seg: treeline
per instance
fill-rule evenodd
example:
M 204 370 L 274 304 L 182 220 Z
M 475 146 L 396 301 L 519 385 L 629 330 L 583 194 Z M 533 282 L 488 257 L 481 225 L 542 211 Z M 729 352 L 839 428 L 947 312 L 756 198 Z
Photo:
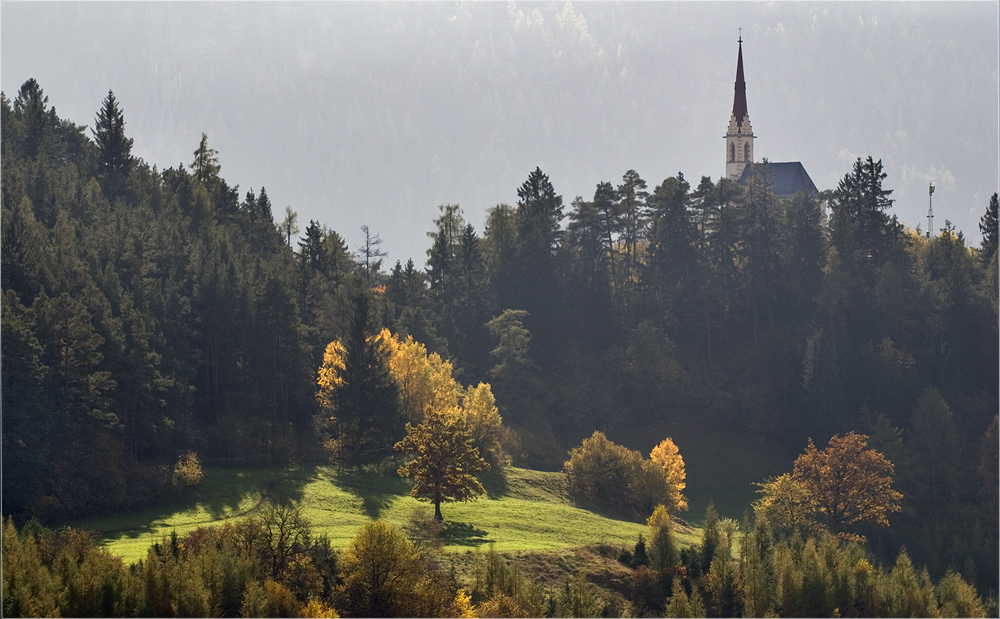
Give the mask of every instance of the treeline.
M 189 163 L 161 170 L 132 156 L 123 112 L 110 91 L 90 129 L 59 118 L 36 81 L 28 79 L 13 100 L 2 96 L 2 183 L 3 508 L 6 513 L 54 520 L 144 506 L 174 496 L 171 471 L 179 456 L 193 449 L 205 464 L 251 465 L 325 456 L 316 429 L 316 371 L 331 340 L 346 340 L 361 297 L 369 308 L 371 333 L 383 326 L 449 360 L 465 385 L 489 380 L 503 421 L 515 431 L 503 447 L 521 465 L 558 470 L 567 448 L 593 433 L 687 418 L 733 426 L 799 447 L 804 438 L 860 431 L 897 466 L 903 511 L 869 543 L 884 558 L 895 556 L 901 544 L 937 578 L 952 566 L 985 588 L 996 587 L 998 351 L 996 195 L 985 209 L 982 246 L 972 249 L 951 225 L 927 238 L 896 221 L 880 160 L 858 160 L 833 192 L 778 200 L 764 164 L 756 166 L 748 186 L 704 177 L 694 186 L 678 172 L 652 189 L 633 169 L 567 205 L 539 168 L 517 190 L 517 203 L 490 207 L 482 233 L 468 225 L 458 205 L 442 205 L 429 241 L 426 269 L 411 260 L 386 268 L 378 236 L 366 228 L 365 243 L 352 251 L 338 233 L 313 220 L 301 230 L 291 206 L 276 212 L 265 189 L 242 191 L 223 180 L 218 155 L 203 136 Z
M 582 570 L 546 587 L 516 558 L 503 557 L 493 550 L 475 554 L 463 577 L 456 576 L 455 554 L 441 553 L 440 527 L 416 514 L 403 532 L 380 520 L 366 523 L 343 551 L 335 551 L 324 536 L 316 537 L 294 504 L 264 499 L 255 514 L 218 527 L 197 529 L 181 539 L 175 533 L 150 547 L 144 560 L 128 566 L 97 544 L 89 534 L 74 529 L 48 530 L 32 520 L 19 530 L 7 519 L 3 534 L 3 616 L 175 617 L 596 617 L 641 616 L 706 617 L 984 617 L 988 609 L 971 586 L 951 570 L 936 584 L 901 551 L 890 569 L 877 566 L 864 546 L 829 535 L 775 537 L 766 520 L 720 520 L 710 505 L 700 545 L 680 548 L 674 540 L 673 524 L 661 506 L 648 520 L 648 537 L 642 535 L 633 548 L 598 547 L 604 571 Z

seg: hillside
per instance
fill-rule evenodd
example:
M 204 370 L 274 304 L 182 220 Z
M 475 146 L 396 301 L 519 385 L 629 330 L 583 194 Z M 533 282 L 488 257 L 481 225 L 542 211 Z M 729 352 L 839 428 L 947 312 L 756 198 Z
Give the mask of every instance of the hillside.
M 175 529 L 180 536 L 199 527 L 211 526 L 252 511 L 265 493 L 297 500 L 316 535 L 327 534 L 335 548 L 343 548 L 366 521 L 379 517 L 399 527 L 406 525 L 416 509 L 428 506 L 408 496 L 409 484 L 403 479 L 375 472 L 338 471 L 330 466 L 304 465 L 288 468 L 230 469 L 206 468 L 204 481 L 186 500 L 158 509 L 76 522 L 73 526 L 98 531 L 105 546 L 131 563 L 145 557 L 148 547 Z M 563 474 L 510 467 L 504 484 L 495 479 L 487 481 L 487 496 L 474 502 L 443 505 L 445 520 L 445 551 L 455 552 L 483 548 L 492 541 L 497 552 L 555 551 L 602 543 L 621 546 L 634 544 L 639 534 L 645 532 L 645 524 L 613 515 L 603 515 L 575 506 L 566 493 Z M 680 533 L 681 544 L 693 544 L 698 534 L 694 529 Z

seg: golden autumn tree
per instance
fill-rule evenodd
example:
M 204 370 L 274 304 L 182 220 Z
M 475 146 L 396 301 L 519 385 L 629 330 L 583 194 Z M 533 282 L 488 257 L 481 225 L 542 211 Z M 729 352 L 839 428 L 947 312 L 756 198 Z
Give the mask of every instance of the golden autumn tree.
M 506 456 L 502 447 L 501 438 L 503 430 L 502 422 L 490 384 L 480 382 L 476 387 L 471 386 L 466 389 L 462 398 L 461 410 L 467 430 L 472 438 L 473 444 L 479 449 L 482 456 L 492 468 L 502 468 L 506 463 Z
M 408 335 L 402 340 L 384 328 L 378 336 L 389 350 L 389 367 L 400 388 L 401 408 L 408 421 L 415 423 L 420 423 L 426 411 L 433 408 L 439 410 L 456 407 L 462 391 L 461 387 L 452 376 L 453 366 L 449 361 L 443 359 L 436 353 L 428 353 L 425 346 Z
M 506 458 L 501 443 L 502 423 L 491 387 L 487 382 L 465 389 L 452 377 L 453 365 L 435 353 L 428 353 L 425 346 L 410 336 L 401 339 L 385 329 L 378 335 L 390 352 L 389 368 L 399 387 L 401 407 L 406 418 L 410 423 L 418 425 L 424 421 L 429 411 L 449 411 L 462 417 L 475 446 L 490 465 L 495 468 L 504 467 Z
M 871 522 L 888 527 L 888 513 L 899 511 L 902 494 L 892 488 L 894 466 L 883 454 L 867 447 L 867 435 L 851 432 L 843 437 L 834 434 L 825 450 L 819 451 L 810 439 L 805 451 L 794 463 L 793 478 L 804 485 L 810 502 L 816 509 L 831 530 L 843 532 L 846 527 L 862 522 Z
M 345 358 L 346 352 L 343 345 L 338 341 L 332 341 L 328 345 L 324 353 L 323 361 L 318 371 L 317 385 L 318 389 L 316 397 L 318 403 L 323 410 L 331 412 L 335 409 L 336 404 L 334 398 L 334 394 L 337 388 L 343 385 L 344 380 L 341 374 L 345 367 Z
M 757 491 L 764 496 L 753 504 L 755 514 L 766 519 L 771 524 L 786 531 L 807 531 L 816 527 L 816 509 L 811 503 L 805 486 L 788 473 L 755 485 L 761 488 Z
M 436 520 L 444 520 L 439 506 L 442 502 L 471 500 L 484 493 L 484 489 L 474 474 L 490 467 L 480 456 L 478 449 L 472 446 L 472 437 L 466 429 L 464 419 L 457 409 L 447 410 L 428 410 L 422 423 L 416 426 L 410 423 L 406 424 L 407 436 L 395 445 L 396 450 L 412 454 L 413 458 L 397 470 L 401 477 L 413 477 L 415 482 L 410 494 L 419 499 L 427 500 L 434 504 Z
M 667 437 L 656 446 L 650 453 L 650 460 L 663 474 L 666 481 L 668 495 L 663 504 L 669 513 L 686 510 L 688 505 L 683 493 L 686 486 L 686 475 L 684 462 L 679 450 L 670 437 Z
M 324 353 L 323 361 L 317 372 L 317 388 L 316 399 L 320 409 L 318 420 L 318 429 L 323 433 L 330 433 L 329 429 L 338 422 L 336 394 L 338 389 L 342 387 L 345 381 L 342 375 L 345 368 L 345 361 L 346 351 L 341 341 L 332 341 L 327 346 Z M 342 457 L 342 428 L 338 428 L 334 435 L 325 439 L 323 443 L 324 448 L 339 462 Z
M 887 527 L 889 513 L 900 511 L 902 494 L 892 488 L 894 466 L 882 453 L 867 447 L 867 435 L 851 432 L 844 436 L 834 435 L 825 450 L 818 450 L 810 438 L 806 449 L 795 461 L 792 475 L 786 474 L 760 485 L 764 497 L 755 503 L 755 511 L 762 513 L 774 523 L 789 528 L 811 528 L 820 523 L 845 537 L 859 539 L 864 538 L 849 531 L 852 526 L 866 521 Z

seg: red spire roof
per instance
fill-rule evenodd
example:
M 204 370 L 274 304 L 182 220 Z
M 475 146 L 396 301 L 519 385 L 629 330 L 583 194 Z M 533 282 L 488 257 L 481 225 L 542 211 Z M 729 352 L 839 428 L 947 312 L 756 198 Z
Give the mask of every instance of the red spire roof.
M 743 119 L 747 117 L 746 86 L 744 78 L 742 51 L 742 37 L 739 41 L 739 45 L 740 43 L 735 86 L 734 103 L 732 112 L 736 120 L 738 126 L 741 126 Z

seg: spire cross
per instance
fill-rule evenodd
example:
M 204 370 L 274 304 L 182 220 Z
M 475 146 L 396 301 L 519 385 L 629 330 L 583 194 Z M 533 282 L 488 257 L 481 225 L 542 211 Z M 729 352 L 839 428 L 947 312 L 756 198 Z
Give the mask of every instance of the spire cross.
M 739 27 L 738 29 L 740 33 L 739 40 L 738 42 L 741 44 L 742 42 L 742 27 Z

